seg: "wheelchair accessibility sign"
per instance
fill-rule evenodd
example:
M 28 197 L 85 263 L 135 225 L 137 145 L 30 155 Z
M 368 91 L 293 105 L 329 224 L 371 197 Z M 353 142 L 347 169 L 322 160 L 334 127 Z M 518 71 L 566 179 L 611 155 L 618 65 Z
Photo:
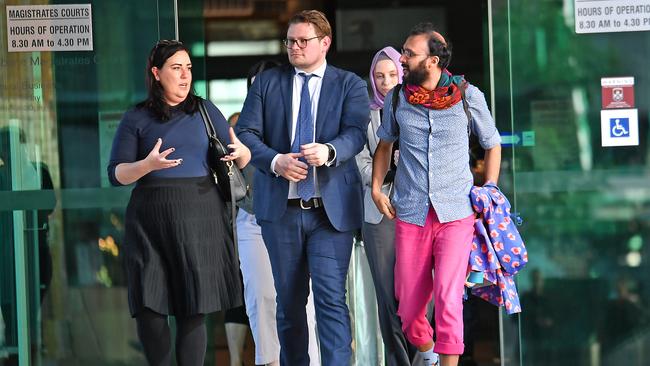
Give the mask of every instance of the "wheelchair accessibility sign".
M 629 137 L 629 118 L 610 118 L 610 137 L 614 138 L 625 137 Z
M 610 110 L 601 110 L 601 130 L 602 146 L 635 146 L 639 144 L 638 127 L 638 109 L 612 109 Z

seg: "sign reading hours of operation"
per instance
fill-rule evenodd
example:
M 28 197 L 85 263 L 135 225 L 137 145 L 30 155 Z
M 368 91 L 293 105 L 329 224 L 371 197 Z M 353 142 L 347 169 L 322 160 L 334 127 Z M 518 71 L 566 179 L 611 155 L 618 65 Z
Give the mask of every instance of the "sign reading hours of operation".
M 575 0 L 575 29 L 576 33 L 597 33 L 620 32 L 643 31 L 650 30 L 650 0 Z
M 92 24 L 91 4 L 70 4 L 68 5 L 6 6 L 7 20 L 7 43 L 9 52 L 54 51 L 93 51 Z

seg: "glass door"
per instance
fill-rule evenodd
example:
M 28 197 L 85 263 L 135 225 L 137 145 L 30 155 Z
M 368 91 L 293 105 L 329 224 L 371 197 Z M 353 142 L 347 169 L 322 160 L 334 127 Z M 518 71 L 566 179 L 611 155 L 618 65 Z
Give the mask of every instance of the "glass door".
M 504 365 L 608 365 L 623 361 L 627 365 L 646 365 L 649 361 L 650 326 L 648 277 L 650 273 L 650 179 L 648 137 L 648 122 L 650 34 L 642 29 L 643 13 L 649 5 L 647 1 L 632 1 L 627 8 L 613 1 L 524 1 L 492 0 L 495 90 L 495 110 L 499 126 L 505 137 L 503 185 L 523 220 L 521 231 L 529 252 L 529 263 L 517 279 L 523 310 L 519 317 L 503 321 L 502 346 Z M 609 16 L 598 18 L 600 12 Z
M 147 0 L 135 2 L 126 0 L 77 2 L 73 1 L 0 1 L 0 28 L 10 33 L 0 40 L 0 232 L 0 365 L 85 364 L 100 365 L 143 364 L 144 360 L 138 348 L 134 323 L 129 316 L 120 254 L 124 211 L 131 187 L 113 188 L 109 186 L 105 171 L 113 135 L 123 112 L 145 96 L 143 73 L 148 50 L 160 38 L 175 38 L 178 31 L 175 0 Z M 29 37 L 40 32 L 38 17 L 60 18 L 76 7 L 90 10 L 79 12 L 65 20 L 50 20 L 47 32 L 68 32 L 69 36 L 56 38 L 50 43 L 36 43 Z M 74 28 L 74 18 L 84 18 L 91 28 Z

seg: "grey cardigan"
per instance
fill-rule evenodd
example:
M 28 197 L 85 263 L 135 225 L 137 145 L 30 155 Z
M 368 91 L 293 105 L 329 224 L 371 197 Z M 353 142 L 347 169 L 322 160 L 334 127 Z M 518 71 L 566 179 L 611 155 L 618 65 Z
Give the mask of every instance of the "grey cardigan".
M 377 131 L 381 122 L 381 110 L 377 110 L 371 109 L 370 114 L 370 122 L 368 125 L 367 133 L 368 141 L 361 152 L 355 157 L 357 165 L 361 175 L 364 193 L 364 221 L 371 224 L 379 224 L 383 218 L 383 214 L 378 210 L 372 199 L 371 194 L 372 170 L 373 156 L 377 147 L 379 140 L 377 136 Z M 382 185 L 382 192 L 390 197 L 393 187 L 393 183 Z

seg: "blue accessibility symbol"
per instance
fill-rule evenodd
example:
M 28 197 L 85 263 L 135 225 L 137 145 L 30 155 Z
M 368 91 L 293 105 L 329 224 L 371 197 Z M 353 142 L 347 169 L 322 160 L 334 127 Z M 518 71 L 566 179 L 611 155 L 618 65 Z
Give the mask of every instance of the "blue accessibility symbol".
M 629 118 L 610 118 L 610 137 L 615 138 L 626 137 L 630 137 L 629 122 Z

